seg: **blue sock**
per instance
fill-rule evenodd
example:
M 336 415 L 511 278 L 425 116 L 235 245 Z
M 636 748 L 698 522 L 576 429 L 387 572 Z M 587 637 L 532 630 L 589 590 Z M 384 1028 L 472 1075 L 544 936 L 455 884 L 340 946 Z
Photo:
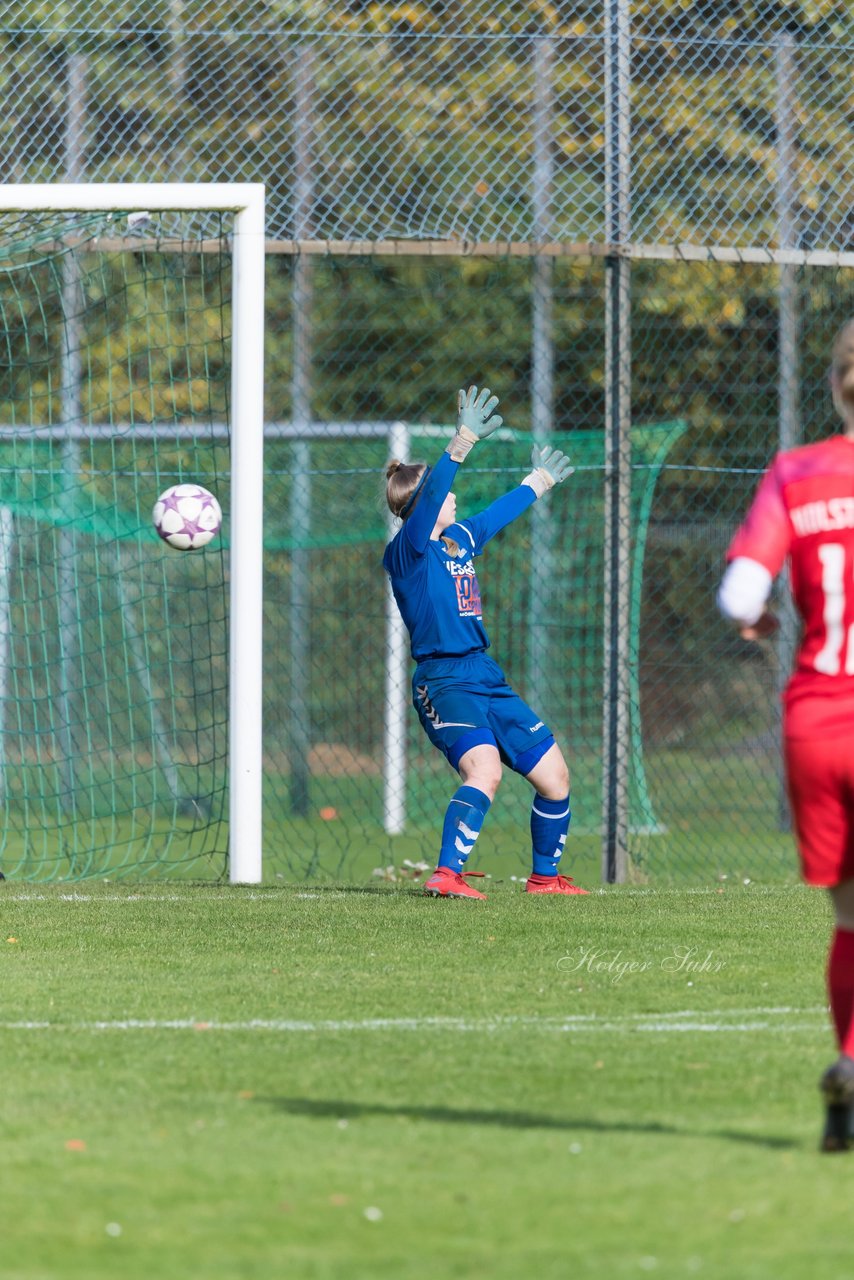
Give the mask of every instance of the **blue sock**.
M 439 867 L 448 867 L 457 872 L 461 871 L 474 845 L 491 802 L 485 793 L 476 788 L 463 785 L 455 792 L 449 804 L 444 820 L 441 849 L 438 863 Z
M 531 814 L 531 832 L 533 852 L 533 874 L 552 878 L 558 874 L 558 864 L 562 854 L 571 818 L 569 797 L 561 800 L 549 800 L 535 793 Z

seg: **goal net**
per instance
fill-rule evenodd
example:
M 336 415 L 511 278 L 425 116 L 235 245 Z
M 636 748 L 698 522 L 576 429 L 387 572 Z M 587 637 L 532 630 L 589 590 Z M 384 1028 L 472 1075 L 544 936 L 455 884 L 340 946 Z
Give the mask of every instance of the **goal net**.
M 128 187 L 7 188 L 0 196 L 0 803 L 4 815 L 0 867 L 7 879 L 43 879 L 171 872 L 254 880 L 260 875 L 260 705 L 253 669 L 260 669 L 261 348 L 263 285 L 263 195 L 260 187 Z M 202 552 L 177 552 L 157 538 L 150 509 L 161 491 L 184 480 L 201 483 L 217 495 L 227 515 L 222 533 Z M 238 667 L 243 718 L 235 719 L 231 666 Z M 240 314 L 247 342 L 239 359 L 234 338 Z

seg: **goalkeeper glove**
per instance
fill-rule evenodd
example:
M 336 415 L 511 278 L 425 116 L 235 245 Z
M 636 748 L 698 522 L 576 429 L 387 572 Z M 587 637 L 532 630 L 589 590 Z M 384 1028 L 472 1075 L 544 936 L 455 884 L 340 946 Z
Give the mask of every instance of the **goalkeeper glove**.
M 503 424 L 503 417 L 492 412 L 498 404 L 498 397 L 491 394 L 489 388 L 483 388 L 478 395 L 477 386 L 470 386 L 467 391 L 459 390 L 458 395 L 458 411 L 456 432 L 446 451 L 455 462 L 461 463 L 477 441 L 486 437 Z
M 520 482 L 531 487 L 539 498 L 556 484 L 560 483 L 571 475 L 575 469 L 566 455 L 556 449 L 534 446 L 531 459 L 533 471 Z

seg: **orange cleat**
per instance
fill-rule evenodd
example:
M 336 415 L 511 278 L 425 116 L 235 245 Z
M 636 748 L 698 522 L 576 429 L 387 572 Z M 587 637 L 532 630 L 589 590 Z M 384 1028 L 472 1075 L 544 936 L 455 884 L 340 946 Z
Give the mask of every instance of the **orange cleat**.
M 567 877 L 559 874 L 553 877 L 540 876 L 532 874 L 526 882 L 526 892 L 530 893 L 551 894 L 565 894 L 586 895 L 590 892 L 574 884 L 571 877 Z
M 425 895 L 436 897 L 468 898 L 485 900 L 485 895 L 476 890 L 465 882 L 467 877 L 483 877 L 484 873 L 480 872 L 466 872 L 458 873 L 447 867 L 439 867 L 425 884 L 423 891 Z

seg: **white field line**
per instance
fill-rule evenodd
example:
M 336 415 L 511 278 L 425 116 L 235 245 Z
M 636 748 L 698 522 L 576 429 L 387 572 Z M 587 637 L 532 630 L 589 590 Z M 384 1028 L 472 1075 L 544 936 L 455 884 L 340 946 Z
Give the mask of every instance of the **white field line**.
M 253 1019 L 242 1021 L 224 1021 L 201 1019 L 124 1019 L 68 1022 L 44 1020 L 0 1021 L 0 1031 L 118 1032 L 133 1031 L 169 1031 L 301 1034 L 329 1034 L 385 1032 L 440 1032 L 490 1034 L 518 1030 L 565 1034 L 602 1033 L 648 1034 L 693 1033 L 807 1032 L 814 1033 L 826 1023 L 828 1014 L 824 1007 L 802 1008 L 781 1007 L 732 1010 L 691 1011 L 654 1014 L 629 1014 L 611 1018 L 598 1015 L 570 1015 L 565 1017 L 497 1016 L 486 1018 L 425 1017 L 348 1020 Z
M 272 888 L 266 891 L 245 891 L 233 886 L 223 886 L 219 892 L 187 890 L 184 894 L 168 893 L 87 894 L 78 892 L 46 893 L 27 893 L 5 894 L 0 887 L 0 905 L 5 902 L 43 902 L 47 901 L 132 903 L 161 902 L 213 901 L 220 902 L 227 901 L 231 895 L 240 900 L 282 901 L 282 889 Z M 326 901 L 347 897 L 345 891 L 326 890 L 322 893 L 312 892 L 301 892 L 285 895 L 303 899 L 322 899 Z
M 294 891 L 294 885 L 271 886 L 257 890 L 249 890 L 238 886 L 222 885 L 217 891 L 188 889 L 183 893 L 142 893 L 134 892 L 89 894 L 77 891 L 55 892 L 9 892 L 0 885 L 0 906 L 7 902 L 53 901 L 134 903 L 145 902 L 185 902 L 190 898 L 197 901 L 254 900 L 279 902 L 291 896 L 301 899 L 313 899 L 324 902 L 349 896 L 346 890 L 325 889 L 321 892 L 307 891 Z M 620 897 L 648 897 L 721 895 L 727 890 L 722 886 L 689 886 L 684 888 L 627 886 L 598 886 L 590 887 L 590 896 L 604 896 L 617 893 Z M 774 885 L 750 884 L 750 894 L 770 895 L 814 892 L 805 885 L 793 882 Z M 731 888 L 741 888 L 739 881 L 734 879 Z M 411 889 L 417 891 L 419 885 L 413 884 Z

